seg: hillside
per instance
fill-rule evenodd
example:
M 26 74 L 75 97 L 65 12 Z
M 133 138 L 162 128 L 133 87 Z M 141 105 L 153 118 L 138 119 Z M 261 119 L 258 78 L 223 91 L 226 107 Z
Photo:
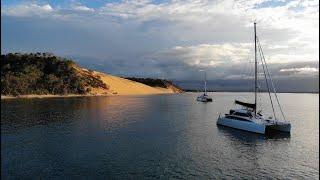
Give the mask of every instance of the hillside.
M 68 95 L 72 94 L 79 95 L 138 95 L 155 94 L 174 93 L 178 92 L 177 89 L 172 86 L 164 87 L 152 87 L 145 84 L 99 72 L 88 70 L 79 66 L 71 60 L 54 56 L 54 55 L 46 53 L 24 54 L 15 53 L 15 54 L 10 53 L 5 55 L 1 55 L 1 96 L 41 95 Z
M 146 85 L 153 87 L 169 89 L 172 89 L 173 91 L 178 93 L 183 92 L 180 87 L 177 86 L 173 84 L 173 82 L 168 80 L 162 79 L 143 78 L 127 77 L 124 78 L 134 81 L 139 82 Z

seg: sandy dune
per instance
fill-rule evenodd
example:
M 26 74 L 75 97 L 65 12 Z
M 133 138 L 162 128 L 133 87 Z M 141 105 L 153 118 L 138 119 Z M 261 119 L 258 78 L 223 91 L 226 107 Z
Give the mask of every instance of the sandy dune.
M 178 93 L 177 89 L 171 88 L 167 88 L 153 87 L 137 82 L 126 79 L 111 75 L 98 72 L 94 71 L 92 74 L 95 76 L 100 76 L 101 80 L 106 84 L 107 84 L 109 88 L 108 90 L 100 89 L 94 89 L 93 88 L 92 93 L 100 94 L 119 95 L 144 95 L 155 94 L 159 94 Z

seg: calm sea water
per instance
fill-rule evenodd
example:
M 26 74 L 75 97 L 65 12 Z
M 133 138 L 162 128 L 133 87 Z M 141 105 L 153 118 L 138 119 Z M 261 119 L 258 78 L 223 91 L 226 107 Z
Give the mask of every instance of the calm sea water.
M 249 178 L 262 179 L 272 178 L 319 179 L 319 94 L 278 94 L 287 118 L 292 124 L 292 131 L 290 136 L 282 135 L 267 137 L 224 127 L 216 126 L 216 120 L 220 112 L 224 113 L 234 106 L 234 99 L 246 101 L 252 100 L 252 93 L 211 93 L 215 102 L 206 104 L 195 101 L 197 93 L 187 93 L 177 95 L 105 97 L 69 98 L 16 100 L 1 100 L 1 179 L 19 178 L 75 178 L 144 179 L 178 179 Z M 258 100 L 264 104 L 263 113 L 272 115 L 265 94 Z

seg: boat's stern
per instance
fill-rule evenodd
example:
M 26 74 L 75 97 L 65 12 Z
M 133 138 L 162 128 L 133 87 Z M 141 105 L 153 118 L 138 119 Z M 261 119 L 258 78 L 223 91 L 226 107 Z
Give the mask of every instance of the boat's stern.
M 206 102 L 212 102 L 212 98 L 208 96 L 205 94 L 202 95 L 198 97 L 197 96 L 197 101 Z
M 273 124 L 270 124 L 266 125 L 266 131 L 270 132 L 275 131 L 279 131 L 287 133 L 290 133 L 291 131 L 291 124 L 288 122 L 277 122 Z

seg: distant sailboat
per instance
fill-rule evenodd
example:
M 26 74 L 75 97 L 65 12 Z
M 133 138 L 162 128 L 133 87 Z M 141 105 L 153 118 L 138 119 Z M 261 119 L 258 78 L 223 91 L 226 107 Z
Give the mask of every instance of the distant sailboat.
M 236 100 L 235 103 L 242 106 L 242 109 L 231 109 L 228 114 L 218 117 L 217 124 L 234 128 L 247 131 L 263 134 L 265 134 L 270 131 L 280 131 L 290 133 L 291 129 L 291 125 L 290 122 L 285 121 L 285 118 L 274 87 L 273 82 L 271 78 L 265 61 L 260 43 L 258 43 L 260 56 L 261 57 L 264 74 L 273 112 L 274 116 L 274 119 L 265 119 L 261 113 L 257 111 L 257 92 L 258 88 L 257 81 L 257 45 L 258 39 L 256 35 L 256 23 L 254 23 L 255 55 L 255 100 L 254 104 L 242 102 Z M 268 82 L 267 75 L 268 75 L 278 104 L 283 117 L 283 121 L 279 121 L 276 116 Z
M 207 88 L 206 75 L 206 71 L 205 73 L 204 88 L 204 94 L 201 95 L 197 97 L 197 101 L 206 102 L 212 102 L 212 98 L 207 95 Z

